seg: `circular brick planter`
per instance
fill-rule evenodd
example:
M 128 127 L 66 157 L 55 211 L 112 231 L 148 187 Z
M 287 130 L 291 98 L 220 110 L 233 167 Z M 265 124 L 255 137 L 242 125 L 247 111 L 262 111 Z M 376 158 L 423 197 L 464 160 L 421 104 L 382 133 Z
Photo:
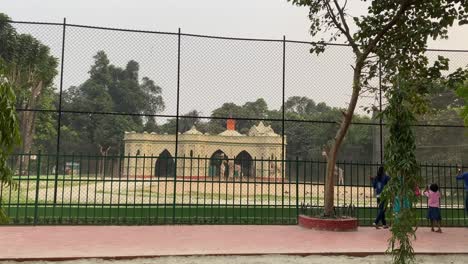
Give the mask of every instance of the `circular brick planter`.
M 316 217 L 312 217 L 303 215 L 298 215 L 298 222 L 299 226 L 310 229 L 318 230 L 333 231 L 357 231 L 358 225 L 358 219 L 349 217 L 349 218 L 328 219 Z

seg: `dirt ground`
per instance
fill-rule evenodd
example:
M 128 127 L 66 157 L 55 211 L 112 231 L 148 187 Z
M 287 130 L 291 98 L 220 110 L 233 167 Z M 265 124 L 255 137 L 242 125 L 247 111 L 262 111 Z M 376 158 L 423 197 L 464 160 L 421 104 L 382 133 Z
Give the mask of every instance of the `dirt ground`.
M 323 205 L 324 185 L 302 184 L 297 185 L 293 183 L 245 182 L 187 181 L 179 181 L 175 184 L 171 181 L 162 180 L 156 181 L 141 181 L 137 182 L 108 179 L 99 179 L 92 181 L 72 182 L 68 180 L 58 182 L 57 197 L 59 202 L 84 204 L 91 203 L 119 204 L 123 203 L 136 204 L 151 203 L 155 204 L 172 203 L 176 191 L 176 202 L 184 204 L 231 204 L 235 202 L 239 204 L 276 205 L 284 201 L 284 205 L 296 204 L 296 196 L 299 195 L 299 200 L 312 205 Z M 336 197 L 336 205 L 353 204 L 357 206 L 375 206 L 375 200 L 372 196 L 372 187 L 338 186 L 335 189 Z M 2 191 L 2 195 L 6 201 L 11 203 L 17 201 L 29 203 L 34 203 L 36 191 L 36 181 L 22 181 L 17 191 L 12 190 L 11 195 L 8 188 Z M 54 195 L 53 182 L 41 182 L 38 192 L 38 199 L 44 203 L 52 203 Z
M 118 205 L 123 204 L 162 204 L 173 203 L 174 197 L 179 204 L 214 204 L 271 205 L 296 205 L 296 197 L 300 203 L 304 203 L 314 206 L 322 206 L 324 201 L 324 186 L 311 183 L 305 184 L 270 182 L 231 182 L 213 181 L 179 180 L 175 182 L 171 179 L 133 180 L 129 181 L 110 178 L 97 178 L 93 180 L 73 181 L 68 178 L 58 182 L 57 197 L 59 203 L 92 204 L 97 203 Z M 351 204 L 358 207 L 377 206 L 376 200 L 373 196 L 373 189 L 368 186 L 335 186 L 335 206 L 345 206 Z M 36 195 L 36 182 L 34 179 L 29 181 L 22 181 L 18 186 L 18 190 L 12 190 L 5 188 L 0 191 L 0 196 L 4 202 L 12 204 L 18 202 L 34 204 Z M 38 196 L 39 202 L 48 204 L 53 202 L 54 196 L 54 181 L 40 183 L 38 190 Z M 463 207 L 462 198 L 448 201 L 448 197 L 443 197 L 442 202 L 443 207 L 449 204 L 451 208 Z M 425 206 L 425 199 L 421 199 L 419 206 Z
M 112 260 L 90 259 L 59 262 L 55 262 L 33 261 L 21 262 L 27 264 L 31 263 L 52 264 L 137 264 L 245 264 L 319 264 L 328 263 L 351 264 L 369 264 L 373 263 L 384 264 L 391 264 L 391 258 L 387 256 L 347 257 L 349 256 L 309 256 L 305 257 L 295 256 L 269 255 L 265 256 L 231 256 L 197 257 L 169 257 L 123 260 Z M 423 255 L 416 258 L 416 263 L 433 264 L 447 263 L 456 264 L 463 264 L 468 263 L 468 255 L 447 255 L 433 256 Z M 0 261 L 0 264 L 17 264 L 18 262 L 4 262 Z

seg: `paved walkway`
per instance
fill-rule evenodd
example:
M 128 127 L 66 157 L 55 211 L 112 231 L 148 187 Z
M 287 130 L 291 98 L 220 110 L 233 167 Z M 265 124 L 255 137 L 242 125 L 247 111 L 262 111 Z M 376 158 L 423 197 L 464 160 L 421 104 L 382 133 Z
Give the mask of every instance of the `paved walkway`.
M 317 254 L 325 255 L 330 254 L 362 255 L 381 254 L 387 249 L 388 230 L 376 230 L 372 228 L 361 228 L 356 232 L 322 232 L 303 229 L 297 226 L 56 226 L 22 227 L 2 226 L 0 230 L 0 260 L 58 260 L 88 258 L 121 258 L 200 255 L 253 255 L 276 254 L 308 255 Z M 468 228 L 445 228 L 443 234 L 433 233 L 427 228 L 420 228 L 417 233 L 417 239 L 414 243 L 416 253 L 424 254 L 468 254 Z

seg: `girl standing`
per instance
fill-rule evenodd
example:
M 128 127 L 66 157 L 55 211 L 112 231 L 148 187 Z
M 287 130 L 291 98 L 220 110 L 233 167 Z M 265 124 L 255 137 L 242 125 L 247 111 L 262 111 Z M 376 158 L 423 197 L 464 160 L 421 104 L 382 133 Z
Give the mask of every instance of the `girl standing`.
M 431 231 L 434 232 L 442 233 L 441 227 L 441 223 L 442 217 L 441 219 L 440 201 L 441 195 L 439 191 L 439 188 L 437 184 L 434 183 L 429 186 L 429 189 L 426 185 L 426 188 L 424 192 L 423 191 L 424 196 L 428 197 L 428 205 L 429 207 L 427 217 L 431 222 Z M 439 230 L 435 231 L 434 226 L 437 225 L 438 229 Z

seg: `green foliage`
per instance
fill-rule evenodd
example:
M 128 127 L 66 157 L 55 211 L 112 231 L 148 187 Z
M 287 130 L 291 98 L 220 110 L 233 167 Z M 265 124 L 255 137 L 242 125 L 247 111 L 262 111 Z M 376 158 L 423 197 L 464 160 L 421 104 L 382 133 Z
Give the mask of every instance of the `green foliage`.
M 14 89 L 23 89 L 17 99 L 21 101 L 27 95 L 29 90 L 25 89 L 38 84 L 38 82 L 43 82 L 42 86 L 46 87 L 52 83 L 53 79 L 57 73 L 57 59 L 51 56 L 49 47 L 48 47 L 32 36 L 28 34 L 18 34 L 9 22 L 9 17 L 4 14 L 0 13 L 0 40 L 2 44 L 0 51 L 0 55 L 7 67 L 5 74 L 10 77 L 11 84 L 14 85 Z
M 299 122 L 286 122 L 285 131 L 287 138 L 287 159 L 294 159 L 298 156 L 302 159 L 322 159 L 322 146 L 332 139 L 338 126 L 338 122 L 342 115 L 342 109 L 331 107 L 322 102 L 318 103 L 307 97 L 292 96 L 285 103 L 285 118 L 289 120 L 298 120 Z M 269 109 L 264 99 L 260 98 L 255 101 L 239 105 L 232 103 L 225 103 L 220 107 L 213 110 L 211 117 L 220 117 L 220 119 L 212 119 L 208 122 L 204 122 L 199 118 L 200 112 L 193 110 L 181 116 L 179 120 L 179 132 L 183 133 L 195 125 L 198 130 L 204 133 L 215 134 L 223 132 L 226 128 L 226 117 L 231 116 L 235 118 L 261 118 L 282 120 L 282 109 Z M 347 140 L 339 156 L 348 160 L 369 160 L 372 156 L 371 126 L 352 126 Z M 247 134 L 251 126 L 259 124 L 258 120 L 237 120 L 236 128 L 240 133 Z M 176 121 L 173 117 L 157 129 L 162 133 L 175 134 Z M 282 130 L 282 121 L 264 121 L 265 125 L 271 125 L 274 131 L 280 134 Z M 354 115 L 354 122 L 371 122 L 370 118 L 364 116 Z M 331 123 L 300 122 L 306 120 L 318 120 L 331 121 Z
M 422 180 L 418 173 L 419 168 L 416 160 L 415 151 L 416 147 L 414 134 L 412 130 L 411 126 L 415 120 L 414 111 L 414 107 L 409 99 L 413 96 L 408 82 L 404 81 L 400 81 L 397 85 L 398 89 L 392 89 L 391 92 L 387 93 L 388 105 L 383 113 L 386 119 L 390 134 L 385 146 L 385 167 L 391 178 L 389 182 L 386 186 L 382 197 L 389 206 L 389 211 L 393 221 L 391 229 L 392 236 L 389 241 L 389 250 L 392 254 L 394 263 L 410 263 L 414 262 L 414 253 L 411 240 L 415 238 L 415 234 L 417 225 L 417 217 L 413 205 L 418 201 L 414 191 L 416 187 L 421 185 Z
M 20 144 L 20 136 L 18 120 L 15 107 L 16 97 L 12 86 L 4 73 L 4 65 L 0 58 L 0 189 L 13 184 L 12 171 L 8 165 L 8 157 L 12 152 L 16 145 Z M 7 217 L 1 207 L 2 202 L 0 199 L 0 223 L 4 223 L 8 221 Z
M 294 96 L 289 98 L 285 103 L 286 119 L 303 121 L 304 120 L 319 120 L 328 121 L 334 123 L 294 122 L 287 122 L 285 128 L 285 133 L 287 137 L 288 158 L 293 159 L 296 157 L 305 158 L 322 159 L 322 147 L 334 138 L 335 132 L 339 126 L 339 122 L 342 117 L 343 109 L 331 107 L 322 102 L 316 104 L 311 98 Z M 370 160 L 372 157 L 372 143 L 371 126 L 352 126 L 347 134 L 345 142 L 339 153 L 340 159 L 353 160 Z M 353 115 L 353 121 L 358 122 L 371 122 L 369 117 L 357 115 Z M 271 126 L 277 131 L 281 131 L 281 122 L 274 122 Z M 276 118 L 281 118 L 280 112 Z
M 226 103 L 212 112 L 212 117 L 226 117 L 230 116 L 238 118 L 266 118 L 268 115 L 268 107 L 266 102 L 262 97 L 253 102 L 246 102 L 244 105 L 240 106 L 233 103 Z M 259 122 L 258 121 L 248 120 L 237 120 L 237 130 L 241 133 L 247 133 L 251 126 Z M 226 127 L 226 120 L 222 119 L 218 119 L 211 122 L 211 133 L 217 133 L 222 132 Z
M 124 69 L 111 64 L 105 52 L 100 50 L 94 57 L 95 61 L 91 67 L 89 79 L 79 86 L 69 88 L 64 94 L 64 109 L 94 112 L 113 112 L 152 115 L 164 110 L 164 103 L 161 94 L 163 90 L 147 77 L 139 78 L 139 64 L 131 59 Z M 91 115 L 63 115 L 63 144 L 62 149 L 72 152 L 91 153 L 97 153 L 103 149 L 109 149 L 111 153 L 117 154 L 121 152 L 123 135 L 125 131 L 142 131 L 145 126 L 152 131 L 157 129 L 154 117 L 144 118 L 137 116 L 111 115 L 89 114 Z
M 459 85 L 456 90 L 456 94 L 461 98 L 463 99 L 465 103 L 463 107 L 461 109 L 460 114 L 464 121 L 465 125 L 468 125 L 468 82 L 464 82 L 466 83 L 459 84 Z
M 459 127 L 452 127 L 434 126 L 432 127 L 414 127 L 417 148 L 416 155 L 418 161 L 425 162 L 456 164 L 466 163 L 466 155 L 468 152 L 467 144 L 468 140 L 465 136 L 465 131 Z M 419 124 L 436 125 L 451 125 L 458 126 L 463 125 L 463 120 L 460 114 L 460 108 L 464 106 L 464 101 L 457 96 L 453 87 L 446 85 L 442 85 L 435 83 L 434 87 L 430 89 L 429 94 L 426 96 L 427 100 L 427 111 L 416 116 Z
M 29 34 L 20 34 L 16 30 L 9 22 L 9 17 L 0 12 L 0 57 L 4 62 L 6 67 L 4 72 L 13 88 L 16 95 L 16 107 L 24 109 L 34 109 L 38 108 L 51 110 L 55 109 L 54 105 L 55 95 L 52 88 L 53 80 L 57 73 L 58 60 L 50 55 L 50 48 Z M 45 143 L 48 137 L 56 134 L 51 113 L 37 114 L 31 111 L 24 111 L 19 113 L 20 130 L 24 145 L 22 151 L 28 153 L 31 149 L 34 141 L 40 145 Z M 43 149 L 48 148 L 43 145 Z
M 202 125 L 200 128 L 201 124 L 199 117 L 201 114 L 198 110 L 193 110 L 182 116 L 179 120 L 179 132 L 184 132 L 190 130 L 193 126 L 197 126 L 198 128 L 199 129 L 204 130 Z M 175 129 L 171 132 L 174 133 Z
M 158 125 L 157 127 L 156 121 L 154 117 L 148 117 L 148 118 L 145 123 L 144 131 L 146 131 L 150 133 L 155 132 L 159 132 Z
M 287 0 L 295 5 L 309 7 L 310 31 L 312 37 L 325 33 L 330 33 L 328 41 L 333 42 L 343 37 L 350 46 L 355 56 L 355 61 L 353 65 L 353 77 L 350 87 L 352 93 L 348 107 L 335 138 L 331 141 L 330 151 L 328 155 L 326 184 L 325 189 L 325 215 L 332 216 L 334 204 L 334 189 L 333 172 L 337 154 L 347 133 L 362 89 L 371 86 L 371 81 L 379 73 L 381 77 L 384 91 L 392 89 L 395 82 L 394 77 L 401 74 L 418 80 L 413 88 L 417 91 L 425 92 L 430 80 L 440 78 L 443 71 L 448 69 L 448 59 L 441 57 L 430 66 L 426 53 L 428 39 L 447 38 L 448 29 L 457 19 L 461 25 L 468 21 L 468 2 L 457 0 L 443 0 L 437 1 L 415 0 L 389 1 L 375 0 L 371 1 L 361 0 L 367 3 L 367 14 L 358 17 L 347 14 L 347 7 L 348 1 L 330 0 Z M 320 53 L 324 52 L 326 48 L 325 39 L 312 44 L 311 52 Z M 425 104 L 419 95 L 408 99 L 421 108 Z
M 287 0 L 298 6 L 304 6 L 309 8 L 309 17 L 311 21 L 310 30 L 312 37 L 325 33 L 329 33 L 329 39 L 323 39 L 314 45 L 312 51 L 319 53 L 325 51 L 324 41 L 335 41 L 342 36 L 351 45 L 357 55 L 364 54 L 368 52 L 376 54 L 383 66 L 383 70 L 388 73 L 387 76 L 394 76 L 398 70 L 411 69 L 415 74 L 414 69 L 424 70 L 428 63 L 425 52 L 428 39 L 447 38 L 448 28 L 452 26 L 457 20 L 459 25 L 466 23 L 468 18 L 468 1 L 452 0 L 429 1 L 423 0 L 385 1 L 377 0 L 360 0 L 368 3 L 367 14 L 357 17 L 348 17 L 346 3 L 342 1 L 300 0 Z M 377 69 L 376 65 L 377 61 L 368 61 L 368 65 L 371 70 L 363 79 L 367 79 L 375 75 Z M 444 57 L 439 60 L 444 61 Z
M 33 152 L 40 151 L 43 153 L 53 153 L 56 151 L 57 129 L 57 123 L 58 117 L 57 113 L 49 112 L 41 112 L 35 119 L 35 131 L 33 141 L 34 142 L 32 150 Z M 53 89 L 49 88 L 43 90 L 43 94 L 40 99 L 38 103 L 38 109 L 56 110 L 56 104 L 58 100 L 58 96 Z

